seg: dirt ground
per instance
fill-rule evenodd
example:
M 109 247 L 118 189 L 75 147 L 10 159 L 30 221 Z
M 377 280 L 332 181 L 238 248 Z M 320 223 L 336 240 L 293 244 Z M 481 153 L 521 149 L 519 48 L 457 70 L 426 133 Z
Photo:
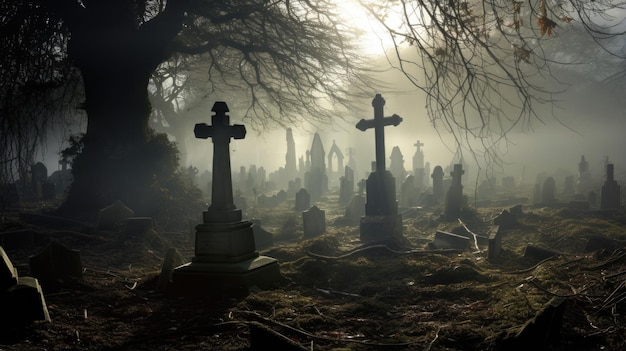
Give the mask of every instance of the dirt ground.
M 96 231 L 91 224 L 56 221 L 48 217 L 22 216 L 17 212 L 4 212 L 0 229 L 1 244 L 21 275 L 29 275 L 28 257 L 41 251 L 52 239 L 81 253 L 83 280 L 60 282 L 54 291 L 44 292 L 52 322 L 36 322 L 28 327 L 4 331 L 0 350 L 427 350 L 626 350 L 626 216 L 623 211 L 604 213 L 562 208 L 535 208 L 524 205 L 518 224 L 504 232 L 502 250 L 499 258 L 488 260 L 486 244 L 461 252 L 431 250 L 430 245 L 436 230 L 451 231 L 460 226 L 459 220 L 441 220 L 438 212 L 421 207 L 404 213 L 404 245 L 388 243 L 365 247 L 359 240 L 358 226 L 340 226 L 332 223 L 343 214 L 334 197 L 326 198 L 327 233 L 315 239 L 302 240 L 301 217 L 291 209 L 293 201 L 271 210 L 250 208 L 246 215 L 262 219 L 262 227 L 275 234 L 275 245 L 259 253 L 278 259 L 283 278 L 274 289 L 254 291 L 244 298 L 210 298 L 195 300 L 167 296 L 156 289 L 165 251 L 172 246 L 188 259 L 193 255 L 192 237 L 187 223 L 165 227 L 156 222 L 156 231 L 139 238 L 127 238 L 119 231 Z M 484 236 L 503 206 L 466 211 L 460 218 L 471 232 Z M 585 251 L 586 241 L 595 235 L 614 239 L 616 250 Z M 555 250 L 560 254 L 544 260 L 523 257 L 526 245 L 535 245 Z M 21 212 L 43 213 L 50 205 L 34 204 Z M 545 315 L 556 302 L 563 308 L 561 320 L 559 313 Z

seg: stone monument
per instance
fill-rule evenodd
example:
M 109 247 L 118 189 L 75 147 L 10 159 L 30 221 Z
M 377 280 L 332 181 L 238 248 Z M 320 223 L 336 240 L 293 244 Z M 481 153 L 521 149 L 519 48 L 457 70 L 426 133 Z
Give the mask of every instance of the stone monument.
M 383 109 L 385 102 L 381 95 L 377 94 L 371 103 L 374 108 L 374 119 L 367 120 L 362 119 L 356 124 L 356 128 L 362 131 L 373 128 L 375 133 L 376 166 L 375 171 L 371 172 L 366 182 L 366 198 L 365 213 L 360 222 L 360 238 L 362 242 L 378 241 L 394 237 L 401 237 L 403 232 L 402 217 L 398 212 L 398 205 L 396 200 L 395 181 L 393 175 L 385 167 L 384 127 L 390 125 L 397 126 L 402 122 L 402 118 L 395 114 L 390 117 L 384 117 Z
M 229 148 L 230 138 L 239 139 L 245 138 L 246 130 L 244 125 L 230 125 L 229 116 L 226 114 L 229 110 L 225 102 L 216 102 L 213 107 L 212 125 L 196 124 L 194 131 L 195 137 L 204 139 L 211 138 L 214 145 L 213 152 L 212 204 L 203 213 L 203 223 L 196 226 L 195 255 L 190 263 L 178 267 L 174 270 L 172 278 L 172 293 L 179 296 L 200 297 L 215 295 L 239 296 L 248 294 L 251 287 L 268 288 L 281 278 L 278 262 L 272 258 L 260 255 L 256 250 L 251 221 L 242 221 L 242 211 L 234 206 Z

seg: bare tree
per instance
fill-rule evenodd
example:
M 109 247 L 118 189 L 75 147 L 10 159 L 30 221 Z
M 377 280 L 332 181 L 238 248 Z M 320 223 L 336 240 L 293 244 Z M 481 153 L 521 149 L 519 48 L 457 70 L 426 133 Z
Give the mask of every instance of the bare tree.
M 500 156 L 508 141 L 507 137 L 513 130 L 530 130 L 548 118 L 541 109 L 542 105 L 553 105 L 567 85 L 552 74 L 553 67 L 575 63 L 565 58 L 558 58 L 555 54 L 573 44 L 563 41 L 563 33 L 568 39 L 577 40 L 574 34 L 587 36 L 613 55 L 624 55 L 623 51 L 615 51 L 610 39 L 623 34 L 618 25 L 624 20 L 626 3 L 620 1 L 483 0 L 446 1 L 412 0 L 376 1 L 359 0 L 360 4 L 382 25 L 395 44 L 395 50 L 387 55 L 389 62 L 426 95 L 425 107 L 432 125 L 440 132 L 450 133 L 456 141 L 457 152 L 470 151 L 472 157 L 478 158 L 490 167 L 502 166 Z
M 141 213 L 150 213 L 159 202 L 159 192 L 171 179 L 177 167 L 177 156 L 173 147 L 162 134 L 155 134 L 149 126 L 151 107 L 148 91 L 150 79 L 156 69 L 175 54 L 202 55 L 206 65 L 201 74 L 209 76 L 214 89 L 240 89 L 249 97 L 248 114 L 255 123 L 263 124 L 267 116 L 286 123 L 301 118 L 292 112 L 305 112 L 314 117 L 332 116 L 317 111 L 323 101 L 342 103 L 348 102 L 347 91 L 361 77 L 355 69 L 358 58 L 345 38 L 346 30 L 337 21 L 332 1 L 319 0 L 273 1 L 248 0 L 238 1 L 184 0 L 156 1 L 134 0 L 41 0 L 14 2 L 1 18 L 3 27 L 20 39 L 9 43 L 11 50 L 18 51 L 18 47 L 26 42 L 27 55 L 35 61 L 53 53 L 59 57 L 54 61 L 79 71 L 84 87 L 84 107 L 88 121 L 82 149 L 73 164 L 74 182 L 63 207 L 67 211 L 89 213 L 120 198 Z M 35 64 L 14 67 L 15 73 L 22 76 L 15 87 L 3 80 L 3 97 L 9 96 L 22 86 L 39 79 L 47 83 L 54 81 L 53 77 L 41 77 L 27 68 Z M 16 23 L 37 18 L 32 31 L 23 31 Z M 35 38 L 43 34 L 53 42 L 39 50 Z M 70 75 L 59 75 L 58 82 L 62 82 Z M 12 56 L 3 58 L 7 63 L 16 58 Z M 13 124 L 24 119 L 15 117 Z M 32 114 L 33 121 L 40 117 Z

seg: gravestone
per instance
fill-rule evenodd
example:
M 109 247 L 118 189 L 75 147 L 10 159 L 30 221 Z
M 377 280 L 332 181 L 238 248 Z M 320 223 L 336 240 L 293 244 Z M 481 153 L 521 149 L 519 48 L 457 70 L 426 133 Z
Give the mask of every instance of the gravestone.
M 544 182 L 543 185 L 541 195 L 541 202 L 544 204 L 550 204 L 555 202 L 555 182 L 554 178 L 550 177 L 547 177 Z
M 436 203 L 437 202 L 442 199 L 444 192 L 443 180 L 444 174 L 443 170 L 441 166 L 435 166 L 435 167 L 431 176 L 433 183 L 433 199 Z
M 69 249 L 56 241 L 52 241 L 43 251 L 29 258 L 30 274 L 34 277 L 38 279 L 46 292 L 55 291 L 64 283 L 69 281 L 82 280 L 82 274 L 83 270 L 80 253 L 78 250 Z
M 417 140 L 416 144 L 412 144 L 416 147 L 416 150 L 414 154 L 412 160 L 412 164 L 413 170 L 415 173 L 417 169 L 424 169 L 424 155 L 422 150 L 421 149 L 421 148 L 425 144 L 419 141 L 421 140 Z M 419 183 L 418 182 L 418 186 L 423 186 L 423 184 Z
M 444 212 L 448 217 L 456 218 L 460 215 L 463 205 L 463 188 L 461 180 L 461 176 L 465 173 L 462 169 L 462 164 L 454 164 L 454 170 L 451 172 L 452 180 L 451 184 L 446 195 L 445 207 Z
M 196 226 L 195 254 L 191 262 L 175 268 L 172 278 L 172 294 L 190 297 L 203 297 L 211 295 L 242 296 L 249 294 L 251 287 L 268 288 L 281 278 L 278 262 L 272 258 L 260 255 L 256 250 L 253 231 L 253 223 L 249 221 L 242 221 L 242 212 L 234 206 L 229 146 L 231 138 L 238 139 L 245 138 L 246 130 L 244 125 L 231 125 L 226 102 L 216 102 L 213 107 L 212 125 L 196 124 L 194 131 L 195 137 L 204 139 L 211 138 L 213 143 L 213 182 L 211 204 L 203 214 L 203 223 Z
M 97 229 L 116 229 L 120 225 L 126 220 L 134 216 L 134 211 L 127 207 L 119 200 L 117 200 L 112 204 L 104 208 L 99 211 L 96 226 Z
M 321 210 L 316 206 L 312 206 L 309 210 L 302 212 L 304 238 L 307 239 L 316 237 L 322 234 L 326 231 L 326 226 L 325 211 Z
M 347 204 L 351 199 L 354 193 L 354 174 L 353 170 L 349 166 L 345 166 L 344 172 L 344 176 L 340 178 L 339 203 L 343 204 Z
M 302 188 L 296 193 L 295 202 L 295 210 L 298 211 L 303 211 L 307 210 L 310 206 L 310 196 L 306 189 Z
M 606 169 L 606 180 L 601 189 L 600 204 L 600 209 L 615 209 L 620 208 L 621 204 L 621 194 L 620 187 L 614 178 L 614 164 L 607 164 Z
M 443 231 L 438 230 L 435 234 L 434 240 L 431 244 L 434 248 L 439 249 L 454 249 L 465 250 L 470 247 L 470 242 L 469 237 L 465 236 Z
M 263 228 L 262 228 L 260 219 L 251 219 L 253 232 L 254 235 L 255 245 L 257 249 L 264 249 L 272 246 L 274 242 L 274 235 Z
M 50 318 L 45 300 L 44 295 L 37 279 L 32 277 L 19 277 L 17 271 L 1 246 L 0 247 L 0 328 L 4 329 L 0 331 L 0 335 L 4 335 L 5 328 L 19 328 L 27 326 L 37 320 L 42 320 L 50 322 Z
M 416 186 L 415 176 L 411 175 L 407 175 L 400 187 L 400 207 L 413 207 L 417 205 L 418 195 L 418 189 Z
M 488 231 L 488 260 L 492 260 L 496 258 L 500 255 L 501 249 L 502 236 L 502 232 L 499 225 L 491 226 Z
M 395 114 L 390 117 L 384 117 L 384 109 L 385 101 L 378 93 L 371 102 L 374 109 L 374 119 L 368 120 L 362 119 L 356 124 L 356 128 L 362 131 L 373 128 L 375 133 L 376 167 L 375 171 L 371 172 L 366 182 L 366 195 L 365 216 L 361 217 L 360 228 L 360 239 L 365 242 L 382 240 L 395 237 L 402 237 L 403 230 L 402 223 L 402 216 L 398 212 L 396 197 L 395 180 L 393 176 L 385 167 L 385 154 L 384 127 L 390 125 L 398 126 L 403 119 Z
M 347 225 L 355 225 L 359 224 L 361 219 L 365 214 L 365 207 L 366 201 L 363 195 L 358 194 L 353 196 L 350 202 L 346 208 L 343 219 Z
M 14 285 L 17 284 L 18 276 L 17 269 L 13 265 L 8 256 L 1 245 L 0 247 L 0 291 L 5 290 Z

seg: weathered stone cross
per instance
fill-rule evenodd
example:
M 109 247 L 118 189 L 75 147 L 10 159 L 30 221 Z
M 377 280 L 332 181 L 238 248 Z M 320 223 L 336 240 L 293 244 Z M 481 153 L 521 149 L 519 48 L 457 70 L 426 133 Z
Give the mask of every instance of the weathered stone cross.
M 205 222 L 209 219 L 217 222 L 241 220 L 241 212 L 236 210 L 233 199 L 231 168 L 229 149 L 230 138 L 239 139 L 245 138 L 246 132 L 245 126 L 237 124 L 231 126 L 229 116 L 225 113 L 230 111 L 226 103 L 218 101 L 214 105 L 211 111 L 215 113 L 212 117 L 212 126 L 203 123 L 195 125 L 194 132 L 196 138 L 206 139 L 210 137 L 214 145 L 212 191 L 212 202 L 205 214 Z
M 413 145 L 417 147 L 417 150 L 415 151 L 420 152 L 421 150 L 421 146 L 424 146 L 424 143 L 419 141 L 418 139 L 417 142 L 414 144 Z
M 372 102 L 372 106 L 374 107 L 374 119 L 368 120 L 362 119 L 356 124 L 356 128 L 362 131 L 372 128 L 376 129 L 375 130 L 376 167 L 376 171 L 382 173 L 386 170 L 385 163 L 385 151 L 384 130 L 384 126 L 391 125 L 397 126 L 402 122 L 402 118 L 394 113 L 391 117 L 384 117 L 383 109 L 385 102 L 380 93 L 376 95 Z

